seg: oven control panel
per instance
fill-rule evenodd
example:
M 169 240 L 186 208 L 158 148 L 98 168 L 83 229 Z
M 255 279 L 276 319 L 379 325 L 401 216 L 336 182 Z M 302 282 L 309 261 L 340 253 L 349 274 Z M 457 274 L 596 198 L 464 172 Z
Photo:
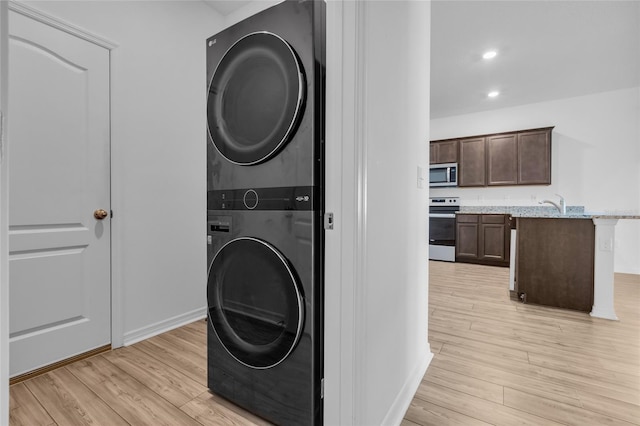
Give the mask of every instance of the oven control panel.
M 459 197 L 434 197 L 429 199 L 429 205 L 432 206 L 460 206 L 460 202 Z

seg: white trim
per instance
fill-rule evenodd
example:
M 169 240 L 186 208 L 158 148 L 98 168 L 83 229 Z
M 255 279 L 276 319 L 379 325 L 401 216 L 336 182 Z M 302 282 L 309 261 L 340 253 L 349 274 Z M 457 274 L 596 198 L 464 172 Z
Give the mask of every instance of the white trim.
M 363 279 L 366 263 L 366 255 L 364 251 L 366 223 L 366 154 L 364 150 L 364 82 L 360 80 L 363 69 L 363 2 L 328 1 L 327 9 L 327 36 L 327 122 L 326 169 L 339 171 L 326 176 L 326 210 L 335 212 L 334 229 L 325 233 L 325 379 L 324 424 L 357 424 L 365 398 L 357 391 L 362 389 L 365 375 L 362 359 L 366 338 L 359 330 L 363 330 L 362 323 L 364 319 Z
M 192 311 L 169 318 L 124 334 L 124 346 L 128 346 L 166 332 L 183 326 L 190 323 L 206 318 L 206 306 Z
M 325 234 L 325 377 L 324 424 L 357 424 L 364 414 L 366 398 L 364 390 L 366 374 L 365 365 L 362 361 L 365 356 L 366 336 L 358 330 L 365 330 L 366 313 L 365 308 L 367 257 L 366 247 L 367 207 L 366 92 L 366 71 L 364 67 L 365 21 L 366 3 L 362 2 L 328 1 L 327 6 L 327 28 L 332 28 L 327 33 L 327 118 L 326 168 L 339 171 L 326 176 L 326 210 L 335 212 L 334 229 Z
M 8 6 L 6 2 L 0 0 L 0 111 L 4 117 L 2 125 L 2 147 L 0 153 L 0 425 L 5 425 L 9 423 L 9 310 L 8 249 L 8 164 L 6 156 L 7 142 L 3 137 L 8 133 L 6 128 L 8 121 L 6 117 L 8 105 L 7 99 L 8 81 Z
M 113 140 L 111 140 L 111 198 L 110 202 L 113 213 L 111 219 L 111 344 L 113 349 L 125 346 L 124 327 L 124 266 L 124 260 L 120 257 L 124 251 L 119 245 L 123 240 L 122 233 L 118 215 L 120 211 L 120 204 L 114 202 L 114 189 L 113 158 Z
M 511 251 L 510 249 L 509 283 L 509 291 L 515 291 L 515 280 L 516 260 L 517 254 L 516 256 L 517 248 L 517 229 L 511 229 L 510 234 L 510 245 Z
M 424 357 L 417 363 L 415 367 L 409 375 L 407 379 L 390 408 L 381 424 L 384 425 L 400 425 L 419 386 L 433 358 L 433 354 L 428 350 Z
M 325 262 L 324 365 L 324 391 L 323 418 L 325 424 L 352 424 L 351 403 L 343 403 L 353 393 L 350 374 L 342 372 L 343 352 L 350 352 L 350 340 L 346 339 L 347 345 L 342 344 L 342 335 L 352 336 L 353 332 L 350 316 L 345 316 L 343 312 L 351 299 L 343 289 L 344 268 L 350 264 L 348 259 L 343 260 L 347 253 L 343 251 L 342 234 L 351 231 L 347 226 L 343 232 L 343 225 L 346 219 L 342 202 L 343 192 L 342 184 L 344 172 L 342 151 L 344 143 L 342 143 L 345 123 L 343 119 L 344 99 L 345 94 L 343 90 L 344 26 L 343 28 L 344 2 L 328 1 L 327 6 L 326 26 L 334 30 L 326 32 L 326 138 L 325 167 L 336 172 L 326 174 L 325 181 L 326 188 L 325 203 L 326 210 L 334 212 L 334 230 L 325 231 Z
M 362 422 L 367 416 L 367 403 L 370 399 L 369 392 L 374 391 L 366 386 L 367 373 L 365 360 L 367 356 L 367 334 L 360 331 L 368 329 L 367 290 L 368 265 L 367 258 L 367 204 L 368 158 L 367 145 L 368 133 L 367 92 L 368 76 L 366 64 L 367 48 L 367 13 L 369 8 L 367 2 L 353 2 L 355 6 L 355 11 L 353 24 L 355 32 L 354 45 L 355 49 L 354 98 L 354 114 L 353 118 L 354 126 L 354 164 L 356 189 L 355 224 L 355 250 L 354 254 L 355 266 L 353 285 L 354 299 L 354 349 L 353 353 L 354 389 L 354 413 L 356 424 Z
M 618 318 L 615 312 L 614 299 L 614 261 L 615 229 L 618 219 L 600 218 L 592 218 L 595 227 L 594 262 L 594 300 L 590 316 L 617 321 Z
M 45 13 L 23 3 L 13 0 L 9 0 L 9 10 L 10 10 L 67 33 L 107 49 L 111 50 L 119 46 L 117 44 L 103 37 L 93 34 L 82 28 L 69 23 L 51 15 Z
M 109 111 L 110 117 L 110 188 L 111 192 L 110 205 L 112 213 L 111 222 L 111 340 L 112 348 L 123 347 L 125 330 L 124 321 L 124 298 L 125 278 L 124 267 L 125 263 L 124 258 L 125 250 L 120 246 L 124 240 L 124 230 L 120 225 L 120 219 L 123 208 L 122 189 L 126 186 L 123 180 L 123 173 L 114 173 L 114 170 L 121 170 L 116 164 L 118 159 L 122 160 L 124 156 L 118 151 L 119 146 L 114 138 L 113 111 L 114 65 L 118 60 L 121 50 L 115 49 L 110 51 L 109 60 L 109 97 L 110 107 Z

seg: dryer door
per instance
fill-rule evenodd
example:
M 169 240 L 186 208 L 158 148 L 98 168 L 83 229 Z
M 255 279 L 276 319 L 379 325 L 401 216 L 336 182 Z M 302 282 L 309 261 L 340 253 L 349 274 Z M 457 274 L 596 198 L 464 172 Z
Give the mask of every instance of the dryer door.
M 221 248 L 215 256 L 209 269 L 208 286 L 208 301 L 209 319 L 216 334 L 223 346 L 231 356 L 244 365 L 258 369 L 270 368 L 282 362 L 291 352 L 297 343 L 303 330 L 304 314 L 304 304 L 295 273 L 283 255 L 273 246 L 259 239 L 243 237 L 231 241 Z
M 256 32 L 248 35 L 237 41 L 224 55 L 214 72 L 209 86 L 207 104 L 207 114 L 209 134 L 216 148 L 225 158 L 234 163 L 244 165 L 251 165 L 267 160 L 286 144 L 292 135 L 303 107 L 305 91 L 305 81 L 298 58 L 289 44 L 277 35 L 267 32 Z

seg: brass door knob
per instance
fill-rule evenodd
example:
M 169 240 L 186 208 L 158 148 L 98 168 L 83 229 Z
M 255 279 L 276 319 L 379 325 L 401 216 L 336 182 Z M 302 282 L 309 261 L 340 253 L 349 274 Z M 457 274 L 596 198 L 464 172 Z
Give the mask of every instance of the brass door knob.
M 94 211 L 94 217 L 99 220 L 102 220 L 108 216 L 108 212 L 103 209 L 98 209 Z

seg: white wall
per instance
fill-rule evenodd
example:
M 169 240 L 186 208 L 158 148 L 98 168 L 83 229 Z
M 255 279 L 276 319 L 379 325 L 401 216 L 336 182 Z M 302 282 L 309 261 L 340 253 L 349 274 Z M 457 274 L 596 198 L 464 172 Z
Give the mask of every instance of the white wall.
M 268 8 L 273 6 L 281 2 L 283 0 L 257 0 L 249 3 L 243 7 L 229 14 L 224 17 L 224 24 L 225 28 L 233 25 Z
M 212 9 L 199 1 L 41 1 L 26 4 L 113 41 L 118 46 L 111 52 L 112 126 L 112 153 L 113 263 L 114 267 L 113 288 L 116 307 L 113 336 L 114 344 L 131 343 L 156 332 L 206 315 L 206 239 L 204 229 L 206 218 L 206 111 L 205 106 L 206 82 L 205 39 L 223 28 L 223 18 Z
M 460 196 L 463 205 L 533 205 L 544 199 L 557 199 L 556 193 L 563 195 L 569 205 L 584 205 L 587 211 L 617 213 L 622 212 L 640 214 L 640 87 L 626 89 L 478 113 L 431 120 L 431 140 L 550 126 L 555 126 L 552 135 L 552 184 L 548 186 L 526 186 L 520 187 L 431 189 L 431 196 Z M 640 274 L 640 220 L 621 220 L 616 227 L 615 258 L 615 272 Z
M 364 134 L 366 199 L 363 213 L 365 246 L 362 283 L 359 296 L 363 297 L 359 333 L 363 337 L 361 352 L 357 356 L 358 362 L 363 362 L 361 388 L 357 390 L 361 405 L 357 424 L 399 424 L 418 386 L 431 355 L 427 341 L 428 311 L 428 274 L 427 205 L 428 183 L 421 190 L 417 185 L 417 166 L 427 169 L 428 157 L 424 136 L 429 134 L 429 77 L 430 15 L 430 3 L 402 2 L 373 2 L 365 11 L 364 67 L 360 72 L 364 82 Z
M 374 2 L 328 2 L 327 81 L 327 210 L 336 213 L 335 230 L 327 232 L 326 263 L 325 424 L 375 425 L 400 423 L 431 358 L 427 338 L 428 289 L 427 256 L 427 188 L 417 188 L 417 167 L 428 165 L 427 145 L 429 106 L 429 40 L 430 2 L 378 1 Z

